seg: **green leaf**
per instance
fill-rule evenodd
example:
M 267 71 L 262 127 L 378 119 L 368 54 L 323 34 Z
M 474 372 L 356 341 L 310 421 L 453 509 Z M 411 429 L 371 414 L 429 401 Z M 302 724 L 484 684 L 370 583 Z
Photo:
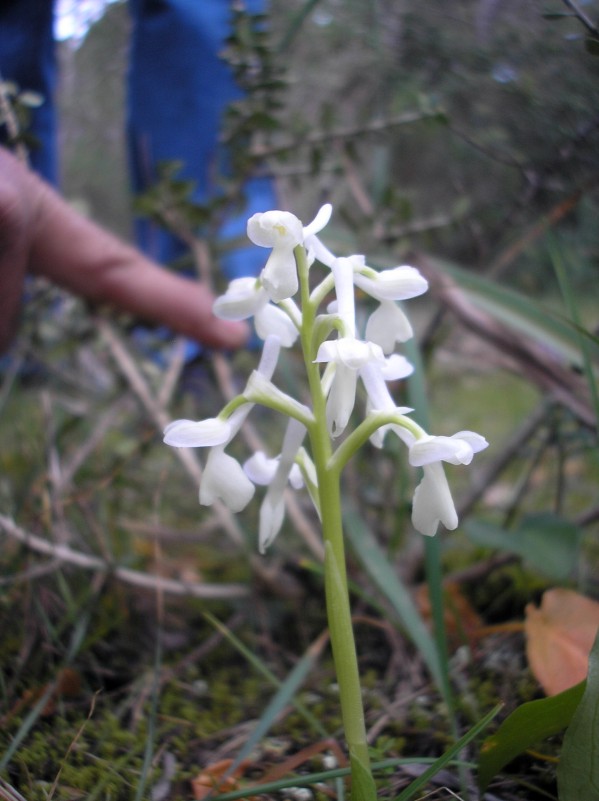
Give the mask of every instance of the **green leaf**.
M 563 581 L 571 577 L 577 567 L 582 530 L 574 524 L 550 513 L 543 513 L 525 517 L 516 529 L 509 531 L 496 524 L 479 521 L 467 521 L 464 525 L 464 530 L 471 541 L 479 545 L 518 554 L 528 566 L 554 580 Z
M 351 797 L 352 801 L 376 801 L 377 797 L 377 792 L 375 783 L 370 769 L 364 765 L 362 761 L 354 754 L 350 754 L 351 772 L 352 779 L 351 788 Z
M 399 795 L 395 797 L 394 801 L 408 801 L 428 783 L 431 778 L 432 778 L 460 753 L 464 747 L 479 735 L 489 724 L 502 708 L 502 704 L 498 704 L 440 757 Z
M 559 314 L 528 296 L 501 285 L 492 280 L 460 268 L 453 264 L 435 258 L 431 261 L 442 271 L 451 276 L 473 304 L 491 315 L 509 327 L 529 337 L 560 356 L 564 361 L 583 369 L 584 363 L 580 349 L 580 339 L 581 333 L 588 342 L 589 359 L 599 360 L 599 346 L 595 337 L 589 332 L 581 332 L 577 326 Z
M 483 792 L 494 776 L 507 764 L 522 752 L 544 739 L 558 733 L 568 726 L 583 695 L 585 681 L 557 695 L 525 703 L 519 707 L 502 723 L 497 732 L 485 740 L 482 746 L 479 761 L 479 786 Z
M 598 634 L 589 658 L 589 671 L 584 693 L 564 738 L 560 761 L 557 773 L 559 797 L 561 801 L 598 801 L 599 797 L 599 634 Z

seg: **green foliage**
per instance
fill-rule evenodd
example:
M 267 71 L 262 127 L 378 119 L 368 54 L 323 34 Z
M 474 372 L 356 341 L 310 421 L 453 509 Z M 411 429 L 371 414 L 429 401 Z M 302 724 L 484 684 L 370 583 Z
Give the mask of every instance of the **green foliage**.
M 571 522 L 548 513 L 524 516 L 515 529 L 509 531 L 490 522 L 470 521 L 465 524 L 465 531 L 469 539 L 476 544 L 501 551 L 514 553 L 521 557 L 529 569 L 537 570 L 553 581 L 567 582 L 574 576 L 578 566 L 582 539 L 582 529 Z
M 482 745 L 479 760 L 478 780 L 481 791 L 485 790 L 494 776 L 506 765 L 525 750 L 534 746 L 543 740 L 560 732 L 568 726 L 581 702 L 585 688 L 585 681 L 557 695 L 529 702 L 520 706 L 504 721 L 496 732 L 485 740 Z
M 557 776 L 560 801 L 596 801 L 599 796 L 599 634 L 598 634 L 589 658 L 589 669 L 585 690 L 565 734 Z

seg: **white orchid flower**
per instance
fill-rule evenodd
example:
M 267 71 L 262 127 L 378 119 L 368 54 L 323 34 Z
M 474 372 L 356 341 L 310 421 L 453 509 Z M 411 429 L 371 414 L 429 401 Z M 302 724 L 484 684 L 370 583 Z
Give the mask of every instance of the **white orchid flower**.
M 238 512 L 244 509 L 253 497 L 255 490 L 254 484 L 247 476 L 238 461 L 224 452 L 224 446 L 212 448 L 208 457 L 200 485 L 199 496 L 199 503 L 210 507 L 216 500 L 220 500 L 233 512 Z
M 351 258 L 338 258 L 332 265 L 336 294 L 336 313 L 343 323 L 344 336 L 320 343 L 314 362 L 334 364 L 335 370 L 328 395 L 326 411 L 328 428 L 331 436 L 336 437 L 341 435 L 347 426 L 354 407 L 357 381 L 357 371 L 367 363 L 374 362 L 384 363 L 385 358 L 381 347 L 375 343 L 360 340 L 355 337 L 355 310 L 353 280 L 354 265 Z
M 449 530 L 457 529 L 458 517 L 445 474 L 440 462 L 424 465 L 424 476 L 414 492 L 412 511 L 412 522 L 416 530 L 427 536 L 435 536 L 440 521 Z
M 409 462 L 414 466 L 422 466 L 441 461 L 445 461 L 454 465 L 463 464 L 471 464 L 474 454 L 488 447 L 488 443 L 484 437 L 472 431 L 461 431 L 449 437 L 443 436 L 433 436 L 427 435 L 417 439 L 410 448 Z
M 254 493 L 254 487 L 243 471 L 241 465 L 232 457 L 224 453 L 225 448 L 237 433 L 253 407 L 253 403 L 245 403 L 234 411 L 227 419 L 213 418 L 201 421 L 180 420 L 174 421 L 167 425 L 164 431 L 164 442 L 175 447 L 211 447 L 200 485 L 199 496 L 201 505 L 210 505 L 219 498 L 234 512 L 240 511 L 247 505 Z M 265 341 L 259 365 L 255 373 L 261 376 L 265 381 L 269 381 L 274 372 L 280 351 L 280 340 L 275 336 L 269 336 Z
M 256 315 L 268 302 L 269 298 L 260 281 L 253 277 L 241 277 L 231 281 L 224 295 L 217 297 L 213 305 L 213 313 L 219 318 L 232 321 L 240 321 Z
M 243 320 L 254 316 L 256 332 L 261 339 L 265 340 L 270 335 L 278 336 L 282 347 L 291 347 L 296 341 L 298 334 L 298 328 L 286 312 L 269 302 L 269 297 L 260 280 L 252 277 L 242 277 L 231 281 L 224 295 L 217 297 L 213 306 L 213 311 L 216 316 L 222 319 L 236 321 Z M 293 312 L 298 321 L 301 321 L 301 314 L 293 303 Z
M 420 295 L 426 292 L 428 288 L 428 282 L 416 268 L 406 265 L 380 271 L 375 270 L 365 265 L 363 256 L 353 256 L 352 260 L 354 267 L 354 283 L 370 296 L 380 301 L 409 299 Z
M 278 337 L 282 347 L 291 347 L 297 339 L 299 332 L 296 326 L 287 314 L 280 308 L 272 303 L 268 303 L 259 310 L 255 315 L 254 321 L 257 335 L 262 339 L 266 339 L 270 335 L 274 335 Z
M 474 454 L 486 448 L 488 444 L 485 438 L 473 431 L 461 431 L 451 437 L 431 436 L 423 432 L 419 435 L 412 428 L 394 424 L 389 424 L 378 429 L 370 440 L 375 446 L 382 447 L 385 434 L 391 430 L 409 447 L 409 461 L 411 465 L 423 467 L 424 475 L 414 494 L 412 513 L 412 523 L 420 533 L 429 536 L 435 535 L 439 521 L 450 531 L 458 526 L 458 518 L 441 462 L 445 461 L 454 464 L 470 464 Z M 359 373 L 368 394 L 368 405 L 371 411 L 395 411 L 400 416 L 411 410 L 396 408 L 379 366 L 375 364 L 368 364 Z
M 295 247 L 304 243 L 305 239 L 310 239 L 327 224 L 331 216 L 332 208 L 327 204 L 321 208 L 313 221 L 304 228 L 300 220 L 294 215 L 288 212 L 276 210 L 255 214 L 248 220 L 247 233 L 250 240 L 257 245 L 273 249 L 261 274 L 261 279 L 265 289 L 271 299 L 277 302 L 293 296 L 299 288 L 294 252 Z
M 210 418 L 202 421 L 178 420 L 169 423 L 164 430 L 164 442 L 174 447 L 208 447 L 220 445 L 228 442 L 231 437 L 231 425 L 229 421 L 218 418 Z
M 259 550 L 263 555 L 267 548 L 273 541 L 279 532 L 283 522 L 285 512 L 284 491 L 294 465 L 297 453 L 300 448 L 306 433 L 306 428 L 296 420 L 290 418 L 283 442 L 282 451 L 275 472 L 270 482 L 260 510 L 259 521 Z
M 276 473 L 280 461 L 280 457 L 269 458 L 263 451 L 257 451 L 247 460 L 243 463 L 243 469 L 247 477 L 256 485 L 267 486 L 271 483 Z M 304 484 L 301 471 L 298 465 L 294 463 L 289 474 L 289 482 L 293 489 L 301 489 Z
M 397 343 L 407 342 L 413 335 L 413 329 L 406 315 L 395 301 L 384 300 L 370 316 L 367 323 L 365 333 L 366 339 L 380 345 L 386 355 L 392 353 Z

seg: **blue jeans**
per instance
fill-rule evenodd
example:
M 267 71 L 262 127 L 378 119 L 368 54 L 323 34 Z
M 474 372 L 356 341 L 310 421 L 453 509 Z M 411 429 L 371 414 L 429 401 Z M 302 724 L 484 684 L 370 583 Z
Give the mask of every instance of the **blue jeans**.
M 229 67 L 219 56 L 230 30 L 231 5 L 229 0 L 128 0 L 133 24 L 128 80 L 127 139 L 133 191 L 141 192 L 155 181 L 157 164 L 164 161 L 182 161 L 181 177 L 195 182 L 194 201 L 203 203 L 219 192 L 215 176 L 227 174 L 227 155 L 218 141 L 221 118 L 227 105 L 242 96 Z M 30 89 L 41 93 L 46 101 L 34 112 L 32 132 L 42 145 L 31 154 L 33 167 L 52 183 L 57 184 L 56 111 L 52 101 L 56 85 L 56 68 L 53 35 L 53 0 L 0 0 L 0 73 L 3 79 L 15 80 L 21 89 Z M 244 236 L 246 219 L 253 213 L 277 207 L 273 183 L 268 177 L 249 179 L 245 187 L 246 208 L 229 215 L 224 222 L 219 235 L 225 240 Z M 184 251 L 183 243 L 145 219 L 135 222 L 139 248 L 160 262 L 169 262 Z M 227 279 L 259 272 L 263 265 L 264 255 L 256 248 L 244 247 L 224 256 L 220 265 Z M 264 11 L 265 0 L 246 0 L 246 9 L 253 14 Z

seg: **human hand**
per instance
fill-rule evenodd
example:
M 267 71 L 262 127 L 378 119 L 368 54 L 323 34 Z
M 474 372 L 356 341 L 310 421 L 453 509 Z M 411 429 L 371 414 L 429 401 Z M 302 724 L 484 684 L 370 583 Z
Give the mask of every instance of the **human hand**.
M 146 321 L 166 325 L 174 331 L 210 347 L 231 349 L 243 346 L 249 335 L 247 324 L 220 320 L 212 314 L 213 295 L 205 286 L 169 271 L 148 259 L 139 251 L 123 242 L 74 210 L 49 186 L 4 149 L 0 147 L 0 351 L 6 349 L 15 331 L 21 302 L 24 278 L 27 273 L 43 276 L 60 286 L 92 302 L 109 304 Z

